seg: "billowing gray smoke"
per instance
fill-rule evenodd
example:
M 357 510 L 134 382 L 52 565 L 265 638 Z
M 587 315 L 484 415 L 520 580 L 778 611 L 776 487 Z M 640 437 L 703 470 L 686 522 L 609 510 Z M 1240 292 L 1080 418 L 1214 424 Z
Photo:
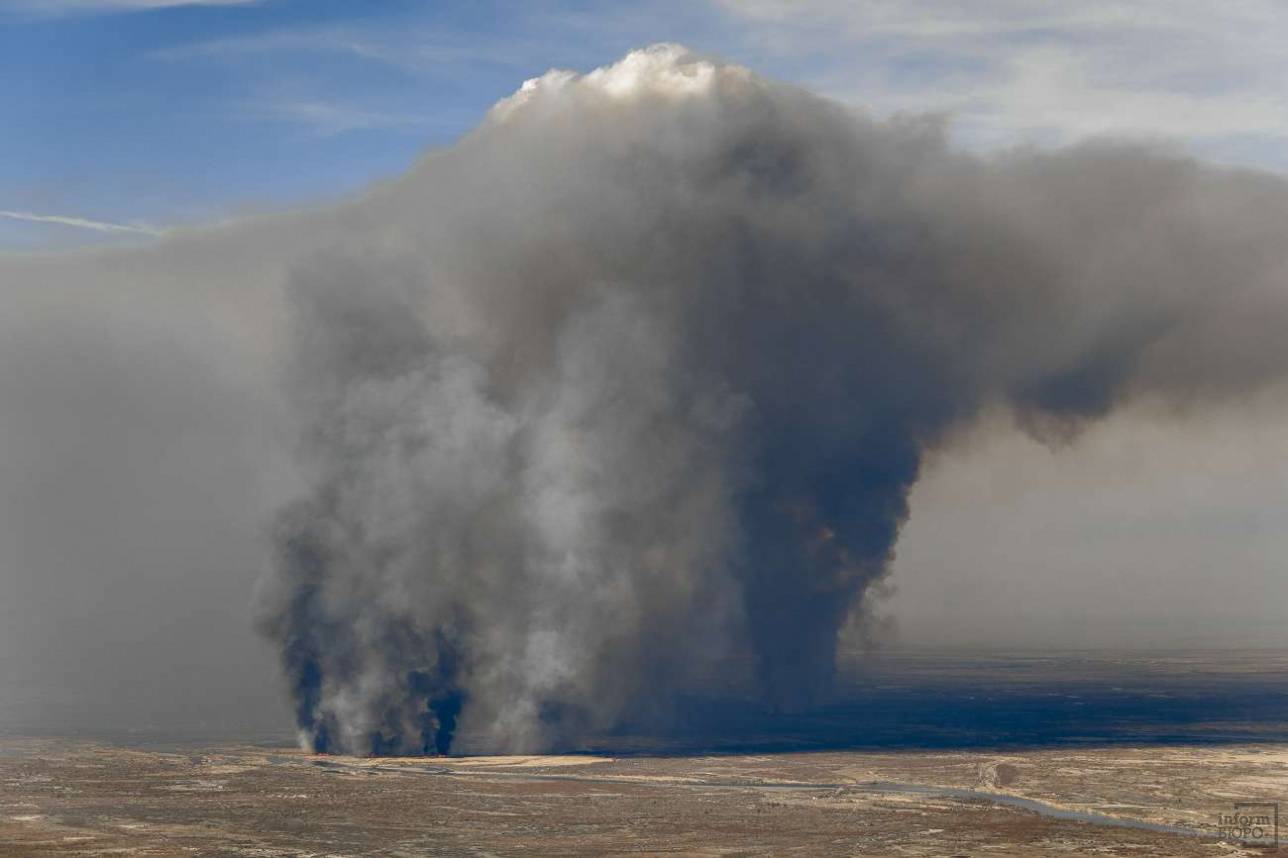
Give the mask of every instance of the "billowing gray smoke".
M 1288 187 L 1266 175 L 1217 170 L 1140 148 L 1107 144 L 979 158 L 950 151 L 933 122 L 874 122 L 799 90 L 663 45 L 584 76 L 554 71 L 497 105 L 477 132 L 341 212 L 322 249 L 303 254 L 290 277 L 294 348 L 286 388 L 305 429 L 300 457 L 311 489 L 277 519 L 275 565 L 264 592 L 264 629 L 280 646 L 305 741 L 317 749 L 386 753 L 546 749 L 622 724 L 684 717 L 676 702 L 709 692 L 753 694 L 770 707 L 805 707 L 828 694 L 838 633 L 888 566 L 922 455 L 986 408 L 1009 405 L 1033 431 L 1058 438 L 1134 396 L 1187 405 L 1218 402 L 1277 383 L 1288 368 Z

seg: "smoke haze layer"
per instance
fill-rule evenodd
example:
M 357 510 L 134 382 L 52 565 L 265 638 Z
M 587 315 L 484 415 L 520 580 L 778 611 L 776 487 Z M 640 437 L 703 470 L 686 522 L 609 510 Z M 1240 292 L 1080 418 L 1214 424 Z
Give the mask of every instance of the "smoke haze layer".
M 987 413 L 1009 409 L 1031 434 L 1052 443 L 1130 402 L 1208 410 L 1282 387 L 1288 367 L 1288 184 L 1273 175 L 1217 169 L 1159 150 L 1112 142 L 978 157 L 953 151 L 932 119 L 871 120 L 837 104 L 673 46 L 656 46 L 586 75 L 552 71 L 494 107 L 477 131 L 361 198 L 325 209 L 174 233 L 147 247 L 0 260 L 8 291 L 0 312 L 0 399 L 25 405 L 0 414 L 0 463 L 21 485 L 0 525 L 15 569 L 92 569 L 70 592 L 88 614 L 117 590 L 154 613 L 249 580 L 219 570 L 253 568 L 255 527 L 271 519 L 272 559 L 258 589 L 259 626 L 281 656 L 303 742 L 319 750 L 361 752 L 529 751 L 566 746 L 621 725 L 684 723 L 686 701 L 717 693 L 788 711 L 828 698 L 840 633 L 863 629 L 873 587 L 885 576 L 923 459 Z M 98 632 L 61 627 L 77 660 L 91 657 Z M 28 604 L 55 601 L 35 571 L 17 583 Z M 221 617 L 210 624 L 209 648 L 242 636 Z M 167 571 L 183 565 L 202 586 L 177 589 Z

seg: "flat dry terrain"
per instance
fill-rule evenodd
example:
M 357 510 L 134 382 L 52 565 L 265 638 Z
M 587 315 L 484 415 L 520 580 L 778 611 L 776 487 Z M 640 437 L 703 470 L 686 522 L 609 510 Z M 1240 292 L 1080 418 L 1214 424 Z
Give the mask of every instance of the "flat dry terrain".
M 1237 801 L 1276 801 L 1288 795 L 1288 750 L 1283 745 L 1128 749 L 1118 748 L 1012 752 L 824 752 L 795 754 L 613 758 L 584 756 L 409 759 L 326 757 L 252 747 L 221 747 L 175 753 L 45 739 L 0 739 L 0 854 L 5 856 L 172 855 L 278 856 L 600 854 L 1022 856 L 1059 855 L 1221 856 L 1274 854 L 1213 835 L 1217 818 Z M 1052 816 L 1062 810 L 1095 814 L 1095 822 Z M 1172 826 L 1209 832 L 1207 836 L 1181 833 Z

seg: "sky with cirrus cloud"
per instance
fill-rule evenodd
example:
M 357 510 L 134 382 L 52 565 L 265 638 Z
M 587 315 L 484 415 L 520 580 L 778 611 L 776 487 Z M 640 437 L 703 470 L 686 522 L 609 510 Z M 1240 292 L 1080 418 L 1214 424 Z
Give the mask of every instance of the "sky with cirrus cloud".
M 609 62 L 634 47 L 667 40 L 689 44 L 882 115 L 901 112 L 942 114 L 956 140 L 978 150 L 1021 144 L 1054 145 L 1095 134 L 1147 138 L 1220 162 L 1284 170 L 1288 107 L 1281 82 L 1288 73 L 1281 46 L 1288 35 L 1288 15 L 1277 3 L 1252 0 L 1219 4 L 1138 0 L 1076 4 L 992 0 L 964 5 L 935 0 L 859 2 L 740 0 L 682 3 L 654 0 L 622 7 L 570 2 L 431 4 L 401 0 L 366 5 L 323 0 L 6 0 L 0 4 L 0 108 L 8 118 L 0 152 L 0 207 L 12 211 L 161 227 L 278 209 L 347 193 L 405 169 L 425 147 L 452 142 L 519 81 L 554 67 L 585 69 Z M 16 222 L 0 222 L 0 248 L 64 247 L 113 237 L 51 222 Z

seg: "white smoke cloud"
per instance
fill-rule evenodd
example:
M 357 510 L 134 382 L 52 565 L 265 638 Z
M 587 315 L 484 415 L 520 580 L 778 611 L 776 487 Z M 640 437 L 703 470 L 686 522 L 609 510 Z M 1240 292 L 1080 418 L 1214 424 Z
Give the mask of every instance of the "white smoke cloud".
M 345 237 L 354 250 L 294 277 L 302 342 L 293 390 L 303 392 L 314 492 L 285 518 L 267 629 L 285 647 L 305 733 L 317 747 L 406 752 L 442 750 L 459 722 L 466 748 L 533 749 L 571 741 L 587 732 L 669 716 L 676 700 L 720 685 L 782 707 L 807 705 L 828 693 L 838 632 L 886 570 L 922 453 L 985 406 L 1008 401 L 1035 432 L 1062 437 L 1136 393 L 1184 401 L 1238 393 L 1281 378 L 1285 356 L 1268 327 L 1284 318 L 1274 214 L 1286 203 L 1282 186 L 1268 178 L 1222 174 L 1137 149 L 1107 146 L 979 161 L 949 152 L 933 126 L 870 123 L 829 103 L 673 46 L 658 46 L 586 75 L 554 70 L 496 106 L 480 130 L 360 207 L 366 222 Z M 1226 341 L 1236 329 L 1253 334 L 1243 355 Z

